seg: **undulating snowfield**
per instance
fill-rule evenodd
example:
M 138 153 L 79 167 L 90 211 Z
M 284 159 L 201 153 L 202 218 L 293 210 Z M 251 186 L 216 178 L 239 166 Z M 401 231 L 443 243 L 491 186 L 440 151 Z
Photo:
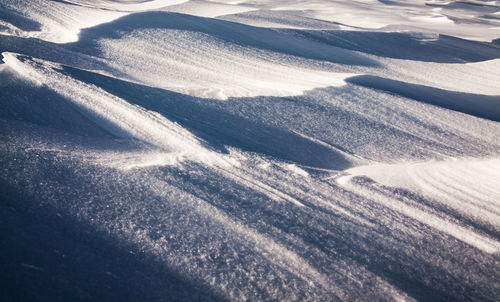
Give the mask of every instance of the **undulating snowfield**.
M 500 35 L 500 1 L 380 0 L 156 0 L 152 1 L 82 0 L 0 0 L 0 301 L 498 301 L 500 297 Z

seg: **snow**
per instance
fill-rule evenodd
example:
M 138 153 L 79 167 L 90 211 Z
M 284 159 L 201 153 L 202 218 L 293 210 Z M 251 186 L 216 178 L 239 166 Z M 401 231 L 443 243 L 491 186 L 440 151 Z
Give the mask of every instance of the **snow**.
M 187 301 L 341 301 L 364 300 L 432 301 L 496 301 L 500 295 L 500 107 L 499 1 L 299 0 L 86 1 L 0 0 L 0 274 L 5 282 L 0 293 L 1 301 L 49 300 L 144 301 L 178 300 Z
M 384 185 L 405 188 L 423 195 L 435 202 L 454 209 L 464 215 L 491 225 L 496 230 L 500 229 L 500 213 L 499 209 L 500 191 L 497 185 L 500 180 L 500 159 L 448 159 L 444 161 L 430 161 L 411 163 L 381 165 L 379 164 L 358 167 L 344 171 L 352 176 L 365 175 Z
M 274 62 L 271 54 L 247 47 L 242 47 L 234 43 L 228 43 L 205 34 L 198 34 L 183 30 L 143 30 L 132 32 L 118 40 L 114 39 L 107 39 L 99 41 L 104 57 L 111 62 L 110 66 L 120 74 L 126 74 L 126 79 L 144 84 L 198 97 L 226 100 L 230 97 L 278 96 L 301 95 L 305 91 L 320 87 L 341 86 L 345 84 L 344 79 L 355 74 L 344 73 L 326 72 L 319 70 L 300 68 L 300 62 L 289 63 L 297 60 L 290 57 L 281 57 L 286 63 Z M 175 39 L 175 44 L 168 43 Z M 201 61 L 197 59 L 201 57 L 205 58 Z
M 19 15 L 32 20 L 40 24 L 41 31 L 31 31 L 21 30 L 13 24 L 6 23 L 8 29 L 7 33 L 15 32 L 14 35 L 19 35 L 25 37 L 31 37 L 57 43 L 67 43 L 77 41 L 80 30 L 84 28 L 94 27 L 100 24 L 110 22 L 133 12 L 153 10 L 172 5 L 186 2 L 186 0 L 158 0 L 133 3 L 118 3 L 109 0 L 95 1 L 77 0 L 64 2 L 52 1 L 48 2 L 46 1 L 17 0 L 13 1 L 5 1 L 1 4 L 7 8 L 7 12 L 15 15 Z

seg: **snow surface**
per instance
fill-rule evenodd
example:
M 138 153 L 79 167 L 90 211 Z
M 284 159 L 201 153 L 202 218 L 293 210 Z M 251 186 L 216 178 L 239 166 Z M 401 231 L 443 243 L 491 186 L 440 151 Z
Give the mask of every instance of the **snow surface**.
M 298 0 L 86 1 L 0 0 L 0 257 L 0 301 L 173 301 L 345 301 L 360 300 L 391 301 L 496 301 L 500 295 L 500 31 L 500 1 Z

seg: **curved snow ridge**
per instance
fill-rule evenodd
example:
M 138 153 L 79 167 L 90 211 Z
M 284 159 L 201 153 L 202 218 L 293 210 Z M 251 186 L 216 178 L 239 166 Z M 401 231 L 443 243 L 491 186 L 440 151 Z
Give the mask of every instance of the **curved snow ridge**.
M 231 97 L 280 96 L 300 95 L 315 88 L 345 85 L 345 79 L 356 74 L 321 71 L 302 67 L 297 62 L 285 64 L 286 56 L 277 62 L 270 53 L 225 42 L 206 34 L 180 30 L 151 30 L 137 30 L 119 39 L 104 39 L 99 41 L 104 55 L 114 69 L 126 75 L 128 80 L 197 97 L 225 100 Z M 302 59 L 293 58 L 298 61 Z
M 452 209 L 471 220 L 490 227 L 495 233 L 500 230 L 500 168 L 500 159 L 496 158 L 486 159 L 473 159 L 451 159 L 444 161 L 430 161 L 413 163 L 393 164 L 376 164 L 358 167 L 346 170 L 345 175 L 338 178 L 336 182 L 345 187 L 353 188 L 358 192 L 365 190 L 367 194 L 371 194 L 371 198 L 389 207 L 421 222 L 453 236 L 488 253 L 498 253 L 500 249 L 500 242 L 478 233 L 473 230 L 407 204 L 395 198 L 370 191 L 352 183 L 351 179 L 355 176 L 366 176 L 378 182 L 387 186 L 404 188 L 422 195 L 430 200 L 438 206 Z
M 72 101 L 84 114 L 103 128 L 119 137 L 138 139 L 167 151 L 176 152 L 181 152 L 183 156 L 176 156 L 176 158 L 186 157 L 208 163 L 218 163 L 226 167 L 229 163 L 213 152 L 205 148 L 200 140 L 179 125 L 170 121 L 158 113 L 146 110 L 141 107 L 132 105 L 125 101 L 94 86 L 81 82 L 54 70 L 60 66 L 47 62 L 25 58 L 19 59 L 16 54 L 3 52 L 5 64 L 16 71 L 21 75 L 38 85 L 45 85 L 56 92 Z
M 101 0 L 97 1 L 93 0 L 65 0 L 65 2 L 74 4 L 79 6 L 90 7 L 98 9 L 114 10 L 116 11 L 133 12 L 155 10 L 182 3 L 189 2 L 189 0 L 156 0 L 142 1 L 138 0 L 132 1 L 119 1 Z
M 2 4 L 7 6 L 12 12 L 40 25 L 40 30 L 24 30 L 15 25 L 10 22 L 0 22 L 4 28 L 0 28 L 0 33 L 9 35 L 13 35 L 23 37 L 36 38 L 50 42 L 59 43 L 68 43 L 78 41 L 79 34 L 82 29 L 96 26 L 100 24 L 107 23 L 132 13 L 141 11 L 156 10 L 171 5 L 180 4 L 188 0 L 162 0 L 126 2 L 120 2 L 109 0 L 94 1 L 80 0 L 63 1 L 25 0 L 17 0 Z M 13 18 L 9 15 L 9 19 Z
M 223 15 L 218 17 L 218 19 L 240 23 L 257 27 L 268 28 L 304 29 L 317 30 L 337 30 L 342 28 L 342 25 L 305 16 L 299 11 L 280 11 L 261 9 L 259 10 L 254 10 L 232 14 Z
M 373 70 L 374 73 L 384 77 L 406 82 L 410 84 L 416 84 L 430 86 L 436 88 L 449 90 L 457 92 L 471 93 L 492 96 L 500 96 L 500 59 L 493 59 L 480 62 L 475 62 L 459 64 L 455 64 L 428 62 L 416 62 L 412 60 L 407 60 L 383 58 L 377 58 L 382 62 L 387 69 L 380 72 L 377 70 Z
M 246 5 L 229 4 L 213 2 L 214 1 L 188 1 L 177 5 L 173 5 L 163 8 L 164 11 L 181 13 L 196 16 L 214 18 L 223 16 L 228 15 L 238 14 L 258 10 L 258 8 L 254 6 Z
M 500 96 L 494 96 L 465 93 L 450 91 L 422 85 L 412 84 L 406 82 L 368 75 L 356 76 L 348 79 L 347 81 L 353 84 L 384 91 L 422 102 L 449 109 L 494 121 L 500 121 Z
M 379 30 L 384 31 L 390 27 L 393 30 L 406 30 L 410 29 L 428 32 L 435 32 L 473 40 L 489 42 L 499 37 L 498 21 L 492 20 L 485 22 L 482 16 L 486 13 L 495 13 L 499 9 L 494 6 L 489 7 L 483 6 L 482 10 L 474 10 L 469 7 L 465 9 L 457 9 L 442 2 L 436 3 L 425 1 L 414 1 L 410 2 L 398 0 L 384 1 L 365 1 L 361 0 L 347 1 L 316 0 L 312 1 L 282 1 L 267 0 L 258 2 L 259 8 L 281 12 L 295 11 L 300 12 L 302 16 L 325 21 L 342 24 L 342 30 Z M 245 0 L 237 3 L 241 5 L 250 5 L 256 2 Z M 449 1 L 453 4 L 462 1 Z M 246 19 L 240 19 L 243 23 Z
M 370 55 L 375 55 L 374 60 L 397 67 L 409 66 L 413 63 L 422 68 L 419 62 L 454 63 L 477 62 L 496 59 L 500 57 L 500 50 L 495 44 L 461 39 L 453 36 L 431 33 L 410 27 L 404 30 L 390 27 L 380 31 L 374 30 L 364 31 L 330 30 L 295 30 L 295 34 L 333 46 Z M 386 58 L 403 59 L 393 62 Z M 425 72 L 429 73 L 429 67 L 425 66 Z M 443 69 L 436 64 L 437 71 Z

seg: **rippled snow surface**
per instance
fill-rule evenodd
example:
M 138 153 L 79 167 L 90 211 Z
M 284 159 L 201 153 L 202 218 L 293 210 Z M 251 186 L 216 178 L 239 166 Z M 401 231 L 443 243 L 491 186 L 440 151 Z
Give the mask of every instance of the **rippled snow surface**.
M 300 0 L 225 1 L 221 0 L 90 1 L 0 0 L 0 301 L 498 301 L 500 294 L 500 35 L 500 1 Z

